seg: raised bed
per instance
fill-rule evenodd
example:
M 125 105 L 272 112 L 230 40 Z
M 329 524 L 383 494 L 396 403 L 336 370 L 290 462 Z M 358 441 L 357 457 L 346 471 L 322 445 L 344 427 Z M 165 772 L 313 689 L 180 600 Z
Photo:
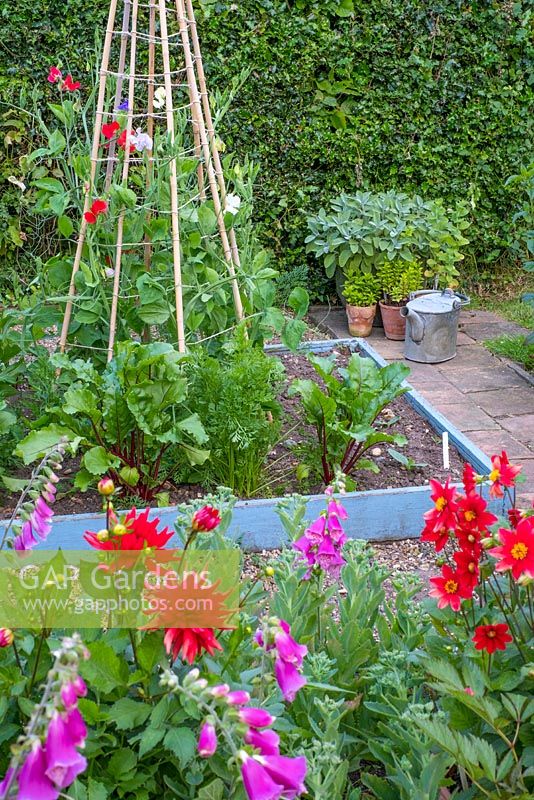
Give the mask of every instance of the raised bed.
M 349 537 L 374 541 L 388 541 L 418 537 L 422 528 L 422 515 L 431 505 L 429 486 L 417 486 L 346 493 L 343 500 L 349 515 L 345 528 Z M 238 501 L 234 509 L 233 520 L 228 533 L 231 538 L 240 538 L 244 549 L 250 551 L 276 549 L 288 542 L 275 510 L 278 498 Z M 479 474 L 491 472 L 491 464 L 487 456 L 416 391 L 412 388 L 403 396 L 438 433 L 448 432 L 450 442 Z M 48 541 L 48 547 L 78 550 L 88 548 L 82 534 L 87 530 L 98 530 L 104 526 L 104 514 L 79 514 L 55 517 L 53 534 Z M 352 350 L 359 350 L 381 367 L 388 363 L 363 339 L 350 338 L 307 342 L 299 349 L 316 353 L 327 352 L 336 347 L 347 347 Z M 309 495 L 308 518 L 314 519 L 324 507 L 324 495 Z M 175 507 L 152 510 L 152 516 L 158 516 L 162 523 L 172 528 L 176 515 Z M 283 345 L 267 345 L 266 351 L 276 355 L 289 352 Z M 500 514 L 504 511 L 502 501 L 493 501 L 489 506 L 495 513 Z M 0 521 L 0 530 L 6 522 Z

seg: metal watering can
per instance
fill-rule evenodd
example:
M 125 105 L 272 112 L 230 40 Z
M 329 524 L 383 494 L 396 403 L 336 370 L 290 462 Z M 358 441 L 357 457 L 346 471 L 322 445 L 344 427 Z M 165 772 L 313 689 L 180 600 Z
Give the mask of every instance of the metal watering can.
M 407 320 L 404 354 L 408 360 L 427 363 L 438 363 L 452 359 L 456 354 L 457 337 L 459 316 L 462 306 L 469 304 L 470 300 L 467 296 L 457 293 L 450 289 L 440 290 L 423 290 L 412 293 L 408 303 L 399 312 Z

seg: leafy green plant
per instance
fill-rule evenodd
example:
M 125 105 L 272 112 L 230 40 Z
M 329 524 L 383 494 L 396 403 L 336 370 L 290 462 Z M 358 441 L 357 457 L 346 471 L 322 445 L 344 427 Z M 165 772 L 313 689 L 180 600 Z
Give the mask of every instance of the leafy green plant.
M 343 287 L 343 294 L 348 304 L 353 306 L 364 307 L 373 305 L 377 302 L 380 292 L 379 286 L 376 280 L 372 275 L 366 274 L 361 275 L 356 274 L 346 277 Z
M 393 262 L 386 261 L 378 268 L 377 275 L 377 279 L 380 285 L 383 295 L 385 303 L 393 305 L 404 304 L 407 300 L 411 292 L 415 292 L 422 288 L 423 282 L 423 275 L 421 266 L 418 262 L 408 263 L 400 261 Z
M 516 362 L 529 371 L 534 372 L 534 341 L 529 342 L 527 337 L 522 335 L 518 336 L 505 336 L 485 341 L 484 345 L 494 354 L 508 358 Z
M 522 167 L 518 173 L 509 177 L 504 186 L 516 189 L 521 196 L 519 208 L 513 216 L 512 221 L 516 235 L 513 245 L 513 250 L 522 261 L 524 269 L 529 272 L 534 272 L 534 160 L 527 165 Z
M 381 368 L 376 366 L 371 360 L 352 353 L 346 368 L 337 368 L 338 378 L 334 373 L 337 357 L 333 354 L 327 357 L 309 356 L 310 361 L 325 386 L 324 392 L 315 381 L 298 379 L 291 386 L 290 393 L 300 395 L 307 420 L 315 427 L 317 439 L 308 443 L 306 463 L 312 471 L 319 473 L 326 485 L 332 481 L 338 466 L 345 475 L 350 475 L 355 468 L 378 471 L 376 463 L 363 457 L 369 449 L 380 442 L 401 445 L 407 443 L 403 436 L 382 431 L 377 423 L 378 414 L 393 400 L 407 391 L 403 383 L 410 369 L 400 363 L 393 363 Z
M 210 458 L 198 472 L 205 481 L 230 487 L 235 494 L 248 497 L 257 490 L 264 472 L 265 458 L 276 442 L 280 432 L 281 407 L 277 399 L 284 370 L 279 360 L 264 353 L 263 349 L 252 344 L 241 326 L 233 341 L 228 342 L 216 358 L 201 351 L 196 354 L 190 370 L 190 384 L 195 410 L 203 424 L 210 441 Z
M 343 194 L 330 202 L 331 214 L 322 209 L 308 219 L 310 234 L 306 239 L 308 250 L 323 259 L 327 276 L 332 277 L 336 270 L 355 270 L 373 275 L 385 261 L 403 260 L 411 264 L 417 258 L 426 258 L 425 276 L 433 278 L 437 286 L 452 286 L 457 284 L 457 263 L 463 259 L 461 247 L 469 242 L 461 233 L 469 226 L 466 203 L 460 203 L 453 209 L 446 208 L 442 202 L 390 191 L 383 193 L 358 192 L 354 195 Z
M 68 387 L 59 403 L 48 410 L 18 447 L 17 452 L 27 464 L 33 461 L 53 440 L 65 435 L 83 446 L 84 453 L 74 486 L 86 490 L 100 475 L 109 474 L 122 488 L 123 493 L 140 497 L 145 501 L 152 501 L 184 464 L 200 465 L 209 457 L 209 451 L 202 448 L 208 438 L 197 414 L 191 411 L 187 377 L 184 368 L 186 358 L 167 343 L 144 344 L 133 342 L 118 343 L 116 356 L 100 374 L 89 361 L 71 360 L 66 355 L 55 355 L 52 360 L 54 366 L 61 369 L 60 382 Z

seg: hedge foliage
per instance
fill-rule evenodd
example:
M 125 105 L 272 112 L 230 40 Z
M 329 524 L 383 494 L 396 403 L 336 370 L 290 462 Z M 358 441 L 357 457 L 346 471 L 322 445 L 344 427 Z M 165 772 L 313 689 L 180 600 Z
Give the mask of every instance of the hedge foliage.
M 467 265 L 488 275 L 508 252 L 510 222 L 518 198 L 503 183 L 532 152 L 532 130 L 529 115 L 532 105 L 532 3 L 483 0 L 242 0 L 236 2 L 203 1 L 198 20 L 210 86 L 222 89 L 245 68 L 249 72 L 219 130 L 228 150 L 260 162 L 256 214 L 265 242 L 273 249 L 282 267 L 291 271 L 307 261 L 312 265 L 317 295 L 325 292 L 323 267 L 305 252 L 306 217 L 340 191 L 400 189 L 451 202 L 464 198 L 471 203 L 473 220 Z M 0 48 L 0 92 L 15 98 L 21 88 L 42 85 L 48 66 L 60 60 L 77 76 L 90 72 L 95 32 L 104 28 L 108 0 L 66 0 L 62 3 L 19 0 L 2 12 L 4 48 Z M 0 242 L 7 212 L 0 196 Z M 2 166 L 0 191 L 6 187 L 6 165 Z M 16 158 L 16 147 L 7 153 Z

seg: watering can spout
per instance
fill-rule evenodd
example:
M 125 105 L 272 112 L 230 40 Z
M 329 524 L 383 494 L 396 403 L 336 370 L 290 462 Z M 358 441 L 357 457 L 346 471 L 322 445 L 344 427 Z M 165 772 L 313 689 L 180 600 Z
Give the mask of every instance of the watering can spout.
M 417 312 L 405 306 L 400 309 L 400 314 L 407 319 L 410 325 L 410 334 L 412 341 L 419 343 L 422 341 L 424 333 L 424 322 L 421 316 Z

